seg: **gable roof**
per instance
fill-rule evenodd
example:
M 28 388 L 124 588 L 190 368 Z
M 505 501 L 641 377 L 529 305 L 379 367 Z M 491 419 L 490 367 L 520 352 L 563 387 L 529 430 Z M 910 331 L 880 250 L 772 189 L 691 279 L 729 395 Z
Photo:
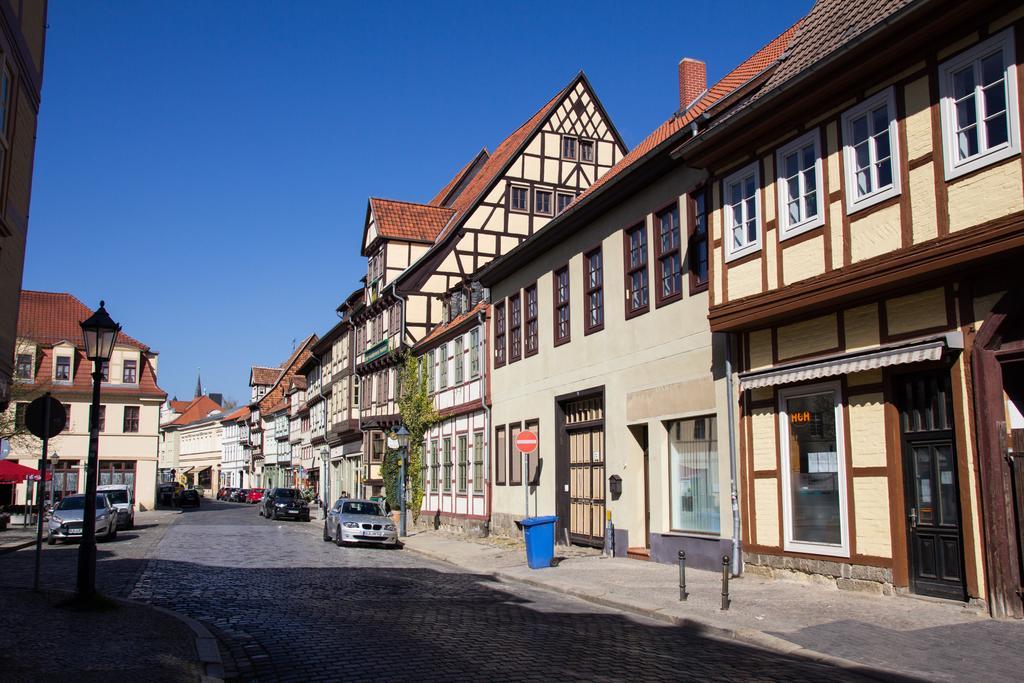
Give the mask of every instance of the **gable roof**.
M 461 187 L 479 170 L 479 166 L 486 162 L 490 155 L 487 149 L 483 148 L 480 152 L 458 171 L 454 177 L 447 183 L 428 204 L 435 206 L 449 206 L 452 201 L 461 193 Z
M 17 328 L 17 336 L 35 341 L 42 345 L 53 345 L 66 340 L 77 347 L 83 346 L 80 323 L 90 317 L 95 312 L 70 293 L 62 293 L 22 290 L 20 300 Z M 150 347 L 120 331 L 116 343 L 135 347 L 146 352 L 150 351 Z
M 310 348 L 319 339 L 315 333 L 305 338 L 293 351 L 289 357 L 281 366 L 281 373 L 264 396 L 256 401 L 249 404 L 251 410 L 254 406 L 256 410 L 265 411 L 268 407 L 273 405 L 283 397 L 285 389 L 284 380 L 293 376 L 297 368 L 301 366 L 310 355 Z
M 260 366 L 252 366 L 251 373 L 250 385 L 272 385 L 281 374 L 281 368 L 275 368 Z
M 188 403 L 188 405 L 179 417 L 163 426 L 181 426 L 190 424 L 205 419 L 210 416 L 210 412 L 222 412 L 221 406 L 207 395 L 203 395 L 194 399 Z
M 413 349 L 415 353 L 421 353 L 428 350 L 440 342 L 442 337 L 447 338 L 447 334 L 457 330 L 468 320 L 475 317 L 480 313 L 486 313 L 489 309 L 489 304 L 485 301 L 481 301 L 470 309 L 453 318 L 450 322 L 442 323 L 434 327 L 425 337 L 415 344 Z
M 420 204 L 396 200 L 376 198 L 371 197 L 369 201 L 371 210 L 376 221 L 377 235 L 386 239 L 432 243 L 454 214 L 452 209 L 445 207 Z
M 592 204 L 591 198 L 602 195 L 605 190 L 651 159 L 668 153 L 686 132 L 707 110 L 757 81 L 776 67 L 800 24 L 798 21 L 724 76 L 684 110 L 678 111 L 631 150 L 607 172 L 598 178 L 560 214 L 551 219 L 545 226 L 504 255 L 490 262 L 478 275 L 485 285 L 495 281 L 525 254 L 539 248 L 538 244 L 555 238 L 551 235 L 575 219 L 582 209 Z

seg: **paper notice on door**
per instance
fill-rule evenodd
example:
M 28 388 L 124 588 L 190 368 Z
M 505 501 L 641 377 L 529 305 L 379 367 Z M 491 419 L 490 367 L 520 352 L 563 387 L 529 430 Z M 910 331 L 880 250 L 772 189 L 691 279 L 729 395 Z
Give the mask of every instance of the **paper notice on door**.
M 943 471 L 940 476 L 942 485 L 948 486 L 953 484 L 953 473 L 950 471 Z
M 808 473 L 833 473 L 838 472 L 838 460 L 836 452 L 813 452 L 807 454 Z

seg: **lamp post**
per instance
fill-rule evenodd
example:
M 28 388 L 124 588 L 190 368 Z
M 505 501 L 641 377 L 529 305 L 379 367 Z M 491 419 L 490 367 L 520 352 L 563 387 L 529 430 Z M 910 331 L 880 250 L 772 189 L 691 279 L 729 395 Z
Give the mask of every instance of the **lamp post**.
M 403 423 L 396 430 L 394 434 L 399 443 L 400 463 L 399 495 L 400 519 L 399 535 L 402 537 L 407 537 L 406 508 L 406 472 L 409 441 L 409 432 Z
M 84 339 L 87 359 L 93 362 L 93 378 L 92 399 L 89 420 L 90 434 L 86 473 L 85 504 L 83 522 L 83 531 L 79 549 L 77 579 L 77 594 L 80 599 L 91 598 L 95 593 L 96 563 L 95 513 L 97 491 L 100 390 L 103 364 L 110 360 L 120 326 L 111 319 L 105 308 L 105 303 L 101 301 L 99 309 L 88 319 L 80 323 Z
M 331 501 L 331 492 L 330 479 L 331 475 L 330 456 L 330 448 L 325 445 L 320 449 L 321 461 L 320 488 L 321 510 L 324 514 Z
M 54 492 L 55 469 L 59 462 L 60 457 L 58 451 L 54 451 L 49 455 L 50 467 L 49 504 L 50 502 L 51 507 L 55 507 Z

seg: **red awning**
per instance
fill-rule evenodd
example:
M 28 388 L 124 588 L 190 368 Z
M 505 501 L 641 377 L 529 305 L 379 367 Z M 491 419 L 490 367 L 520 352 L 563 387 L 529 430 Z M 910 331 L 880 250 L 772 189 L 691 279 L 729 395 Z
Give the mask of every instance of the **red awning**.
M 19 483 L 24 481 L 28 477 L 33 476 L 37 478 L 39 474 L 38 470 L 7 460 L 0 460 L 0 483 Z M 47 476 L 47 480 L 51 479 L 51 474 L 48 469 Z

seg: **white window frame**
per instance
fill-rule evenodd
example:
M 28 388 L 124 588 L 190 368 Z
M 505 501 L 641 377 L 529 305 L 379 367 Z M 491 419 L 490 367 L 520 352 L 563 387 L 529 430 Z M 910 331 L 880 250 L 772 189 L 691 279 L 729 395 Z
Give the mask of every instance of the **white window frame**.
M 846 211 L 848 215 L 899 195 L 902 191 L 901 182 L 900 152 L 894 88 L 889 87 L 844 112 L 841 118 L 843 140 L 844 168 L 844 178 L 846 189 Z M 862 116 L 884 103 L 889 117 L 888 131 L 890 142 L 890 153 L 892 172 L 892 184 L 883 188 L 877 188 L 861 197 L 856 197 L 856 175 L 855 150 L 853 144 L 853 120 Z M 871 163 L 875 164 L 875 159 L 872 155 Z M 871 146 L 871 155 L 875 153 Z
M 957 56 L 942 63 L 938 68 L 943 159 L 946 180 L 950 180 L 1020 153 L 1019 105 L 1013 28 L 1007 29 L 981 42 Z M 978 118 L 979 140 L 979 154 L 962 161 L 957 160 L 956 132 L 955 127 L 956 119 L 952 79 L 953 73 L 998 50 L 1002 50 L 1006 65 L 1004 75 L 1006 87 L 1006 109 L 1008 129 L 1007 142 L 981 151 L 982 118 Z M 975 98 L 981 96 L 976 92 Z
M 721 188 L 722 194 L 722 204 L 725 217 L 723 223 L 725 228 L 722 236 L 726 246 L 726 263 L 760 250 L 763 237 L 763 222 L 761 202 L 761 181 L 759 163 L 755 161 L 729 175 L 723 179 Z M 733 228 L 733 222 L 731 206 L 728 202 L 729 198 L 728 189 L 731 184 L 745 179 L 752 174 L 754 179 L 754 195 L 755 211 L 757 215 L 755 220 L 756 236 L 755 240 L 737 249 L 733 248 L 732 232 Z
M 849 558 L 849 534 L 847 476 L 843 411 L 843 398 L 840 382 L 827 382 L 790 388 L 779 391 L 778 400 L 778 421 L 781 469 L 779 473 L 783 498 L 783 546 L 785 551 Z M 835 545 L 793 540 L 792 535 L 792 496 L 790 476 L 789 419 L 786 407 L 787 399 L 832 392 L 834 400 L 838 478 L 840 501 L 840 545 Z
M 780 241 L 817 228 L 824 225 L 824 209 L 827 201 L 823 189 L 823 170 L 819 129 L 816 128 L 802 135 L 779 148 L 776 153 L 776 176 L 775 189 Z M 789 224 L 789 219 L 783 159 L 790 154 L 807 146 L 809 143 L 813 146 L 815 160 L 814 167 L 817 201 L 817 213 L 794 224 Z

